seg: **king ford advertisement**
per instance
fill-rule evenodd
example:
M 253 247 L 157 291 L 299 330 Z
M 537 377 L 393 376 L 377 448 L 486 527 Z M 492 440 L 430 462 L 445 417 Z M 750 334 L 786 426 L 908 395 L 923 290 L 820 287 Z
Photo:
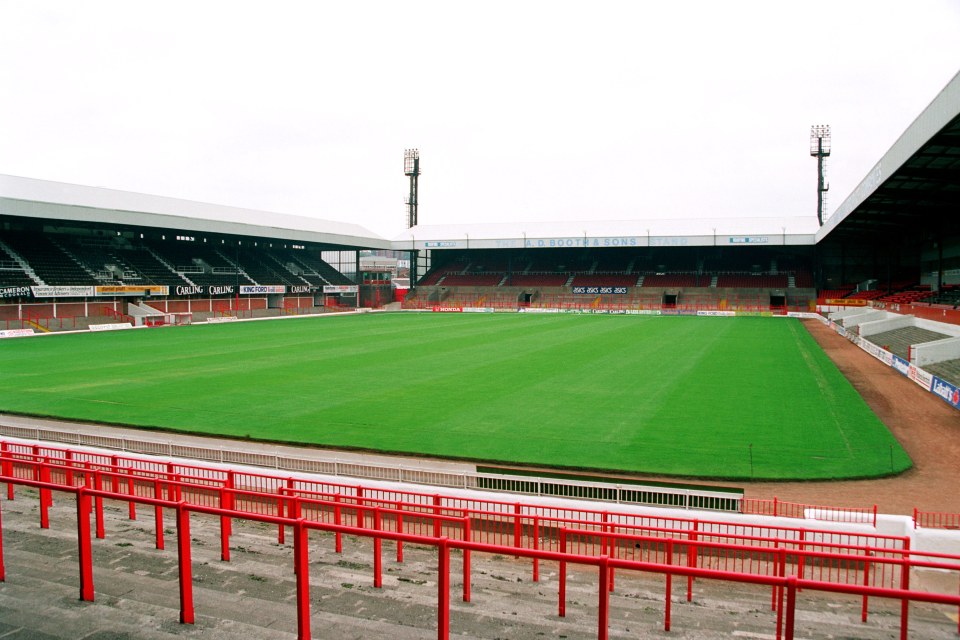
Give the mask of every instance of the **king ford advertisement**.
M 243 295 L 268 294 L 282 294 L 286 292 L 286 287 L 281 285 L 264 286 L 262 285 L 244 285 L 240 287 L 240 294 Z

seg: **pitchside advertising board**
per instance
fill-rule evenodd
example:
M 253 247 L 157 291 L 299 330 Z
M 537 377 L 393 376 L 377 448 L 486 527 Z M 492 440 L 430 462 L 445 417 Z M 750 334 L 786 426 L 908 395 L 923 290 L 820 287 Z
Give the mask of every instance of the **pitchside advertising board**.
M 128 296 L 161 297 L 170 295 L 183 296 L 199 295 L 208 296 L 235 295 L 237 288 L 233 285 L 198 285 L 192 286 L 180 285 L 172 287 L 157 285 L 121 285 L 115 286 L 41 286 L 0 288 L 0 298 L 24 297 L 31 295 L 35 298 L 106 297 Z M 307 285 L 289 287 L 278 285 L 244 285 L 239 287 L 239 293 L 243 295 L 284 294 L 309 294 L 318 288 Z M 357 292 L 357 286 L 324 287 L 325 292 L 331 293 Z
M 960 409 L 960 389 L 955 385 L 929 373 L 923 369 L 896 355 L 872 343 L 868 340 L 860 338 L 856 342 L 860 348 L 905 376 L 924 389 L 937 395 L 955 408 Z M 830 326 L 839 333 L 842 328 L 838 325 L 827 321 Z
M 270 294 L 284 294 L 286 291 L 286 287 L 279 285 L 244 285 L 240 287 L 240 294 L 243 295 Z
M 84 286 L 35 286 L 29 287 L 34 298 L 95 297 L 140 296 L 169 296 L 169 286 L 154 285 L 122 286 L 105 285 L 92 287 Z
M 905 376 L 909 376 L 910 367 L 910 363 L 904 359 L 898 356 L 894 355 L 892 359 L 893 360 L 892 365 L 894 369 L 900 373 Z
M 32 336 L 36 333 L 31 329 L 11 329 L 9 330 L 0 330 L 0 338 L 8 338 L 21 337 Z
M 960 388 L 935 376 L 933 376 L 931 391 L 935 394 L 940 397 L 955 408 L 960 409 Z

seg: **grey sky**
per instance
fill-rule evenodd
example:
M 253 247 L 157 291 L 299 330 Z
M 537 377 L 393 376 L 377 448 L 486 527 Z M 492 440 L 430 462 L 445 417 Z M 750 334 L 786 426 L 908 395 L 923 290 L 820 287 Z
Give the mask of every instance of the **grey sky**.
M 357 223 L 390 238 L 404 227 L 403 150 L 418 146 L 422 165 L 420 223 L 682 217 L 816 215 L 816 162 L 807 154 L 810 124 L 833 126 L 829 211 L 835 208 L 960 67 L 960 4 L 954 0 L 753 2 L 250 2 L 236 1 L 98 2 L 0 0 L 0 173 L 106 187 Z

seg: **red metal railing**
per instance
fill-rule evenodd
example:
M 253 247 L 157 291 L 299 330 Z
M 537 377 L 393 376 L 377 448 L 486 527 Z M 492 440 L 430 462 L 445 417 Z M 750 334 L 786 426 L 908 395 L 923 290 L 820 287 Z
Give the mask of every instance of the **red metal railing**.
M 130 503 L 131 518 L 135 513 L 134 505 L 153 506 L 156 512 L 158 548 L 162 548 L 162 509 L 175 509 L 182 624 L 195 622 L 192 582 L 190 522 L 191 514 L 204 514 L 221 518 L 221 543 L 229 549 L 230 522 L 236 518 L 273 524 L 293 532 L 298 638 L 311 638 L 308 557 L 308 538 L 311 531 L 328 531 L 340 538 L 344 533 L 373 540 L 374 588 L 382 586 L 382 541 L 408 542 L 438 548 L 438 639 L 450 637 L 450 548 L 464 551 L 463 601 L 470 601 L 470 552 L 517 555 L 540 561 L 558 561 L 560 566 L 558 615 L 565 616 L 565 579 L 567 563 L 598 567 L 598 638 L 607 639 L 614 570 L 658 573 L 666 577 L 665 630 L 670 630 L 670 585 L 673 575 L 686 576 L 690 584 L 694 578 L 727 580 L 742 583 L 767 585 L 773 589 L 772 608 L 777 611 L 776 637 L 794 638 L 797 589 L 805 589 L 902 600 L 900 634 L 906 639 L 909 602 L 927 602 L 960 606 L 960 596 L 912 591 L 909 587 L 910 568 L 921 567 L 958 570 L 960 565 L 952 563 L 918 562 L 910 558 L 876 558 L 862 554 L 834 554 L 792 551 L 792 555 L 832 562 L 887 564 L 900 567 L 901 586 L 894 588 L 806 579 L 803 575 L 786 575 L 786 550 L 708 543 L 694 540 L 680 541 L 638 536 L 627 537 L 601 533 L 603 548 L 600 556 L 576 553 L 564 548 L 571 534 L 597 535 L 597 531 L 565 531 L 560 552 L 488 544 L 471 540 L 471 518 L 444 517 L 424 511 L 420 517 L 433 523 L 432 535 L 405 533 L 396 517 L 407 517 L 401 510 L 355 507 L 353 524 L 308 520 L 303 515 L 311 508 L 334 510 L 344 507 L 336 502 L 307 500 L 294 496 L 268 496 L 276 500 L 278 514 L 237 511 L 236 505 L 243 492 L 219 488 L 219 507 L 188 503 L 183 497 L 198 488 L 178 481 L 154 479 L 154 497 L 137 496 L 130 474 L 71 468 L 71 479 L 78 487 L 51 482 L 52 466 L 43 462 L 32 465 L 34 479 L 7 476 L 13 462 L 6 459 L 3 468 L 3 478 L 9 485 L 26 485 L 40 490 L 41 528 L 55 490 L 76 496 L 81 601 L 95 600 L 90 513 L 97 507 L 97 537 L 103 537 L 102 499 L 119 499 Z M 703 550 L 724 548 L 740 554 L 755 552 L 777 555 L 778 569 L 759 574 L 702 567 Z M 639 560 L 617 557 L 617 540 L 668 545 L 669 554 Z M 2 551 L 2 524 L 0 520 L 0 580 L 6 580 Z M 244 492 L 260 501 L 268 497 L 254 492 Z M 685 545 L 684 554 L 674 553 Z M 393 517 L 394 525 L 384 526 Z M 678 561 L 685 555 L 688 562 Z
M 826 542 L 850 542 L 882 548 L 903 549 L 906 538 L 873 534 L 814 530 L 809 528 L 772 525 L 749 525 L 697 518 L 640 514 L 623 511 L 595 510 L 492 500 L 476 497 L 453 496 L 396 489 L 277 476 L 124 456 L 99 454 L 55 447 L 0 441 L 0 456 L 6 456 L 9 462 L 46 462 L 55 467 L 62 467 L 66 475 L 76 464 L 104 472 L 133 473 L 152 482 L 154 478 L 271 493 L 287 492 L 309 497 L 321 494 L 338 494 L 344 499 L 354 497 L 413 505 L 428 505 L 437 512 L 476 513 L 488 521 L 488 526 L 502 531 L 510 522 L 516 529 L 538 517 L 548 533 L 559 527 L 593 523 L 608 523 L 620 528 L 692 530 L 716 536 L 740 532 L 754 536 L 801 540 L 817 535 Z M 30 469 L 21 469 L 21 477 L 32 477 Z
M 922 511 L 915 508 L 913 515 L 914 528 L 960 529 L 960 513 L 936 512 Z
M 875 504 L 870 508 L 848 507 L 833 507 L 781 501 L 775 497 L 771 499 L 764 499 L 744 498 L 741 503 L 743 513 L 747 514 L 804 519 L 813 517 L 818 520 L 834 522 L 851 523 L 862 523 L 876 526 L 877 508 Z

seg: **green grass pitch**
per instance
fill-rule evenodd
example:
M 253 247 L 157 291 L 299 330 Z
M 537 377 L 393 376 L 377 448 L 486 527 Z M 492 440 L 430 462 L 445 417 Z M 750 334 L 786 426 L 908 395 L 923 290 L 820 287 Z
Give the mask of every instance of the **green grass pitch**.
M 0 341 L 0 411 L 266 440 L 571 468 L 734 479 L 813 479 L 881 476 L 910 468 L 910 458 L 802 326 L 795 319 L 652 317 L 583 315 L 472 314 L 369 314 L 116 332 L 91 333 Z

